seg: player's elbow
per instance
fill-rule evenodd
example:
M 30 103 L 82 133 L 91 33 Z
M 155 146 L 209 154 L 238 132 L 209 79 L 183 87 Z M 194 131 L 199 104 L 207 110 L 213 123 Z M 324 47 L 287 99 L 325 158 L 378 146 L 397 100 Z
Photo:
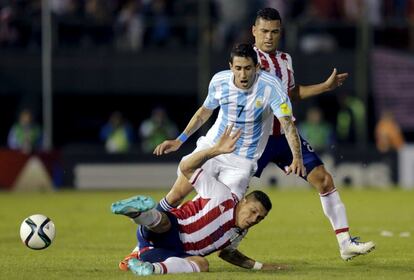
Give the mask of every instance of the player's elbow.
M 219 251 L 217 255 L 218 255 L 218 257 L 223 259 L 223 256 L 225 256 L 225 251 L 224 253 L 222 249 L 221 251 Z
M 182 160 L 179 165 L 180 171 L 184 177 L 189 181 L 193 173 L 193 171 L 192 169 L 186 160 Z
M 202 120 L 202 123 L 205 123 L 211 116 L 213 112 L 214 111 L 206 108 L 207 107 L 201 106 L 197 113 L 198 113 L 198 117 Z
M 224 260 L 227 260 L 233 250 L 228 249 L 226 248 L 227 249 L 222 249 L 222 250 L 218 252 L 218 257 L 219 257 Z

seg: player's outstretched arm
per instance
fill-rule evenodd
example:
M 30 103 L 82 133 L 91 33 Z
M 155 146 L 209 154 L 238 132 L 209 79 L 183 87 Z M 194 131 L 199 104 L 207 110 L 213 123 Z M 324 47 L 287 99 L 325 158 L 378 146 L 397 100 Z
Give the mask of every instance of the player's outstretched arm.
M 305 86 L 303 85 L 298 85 L 290 91 L 289 96 L 294 101 L 301 100 L 321 94 L 325 92 L 331 91 L 342 85 L 348 77 L 348 73 L 337 73 L 337 69 L 335 67 L 331 74 L 324 82 L 317 84 Z
M 286 173 L 288 174 L 293 173 L 299 176 L 306 176 L 306 170 L 303 164 L 303 162 L 300 139 L 298 134 L 297 129 L 292 119 L 289 115 L 288 117 L 282 117 L 278 118 L 279 121 L 285 133 L 286 138 L 291 150 L 293 158 L 291 165 L 287 168 Z
M 236 249 L 224 249 L 219 252 L 219 257 L 227 262 L 240 267 L 248 269 L 263 270 L 285 270 L 289 268 L 286 264 L 282 264 L 260 263 L 248 257 Z
M 198 168 L 199 168 L 208 160 L 212 158 L 221 154 L 231 153 L 235 150 L 237 141 L 241 135 L 241 129 L 236 130 L 236 132 L 232 133 L 233 125 L 226 127 L 224 132 L 220 138 L 214 146 L 210 148 L 205 149 L 191 155 L 187 158 L 181 161 L 180 166 L 179 166 L 182 173 L 189 181 L 193 174 Z
M 196 112 L 191 119 L 184 131 L 177 139 L 171 140 L 166 140 L 160 144 L 154 149 L 153 154 L 158 156 L 172 152 L 178 150 L 185 141 L 189 137 L 195 132 L 209 119 L 213 112 L 213 110 L 208 109 L 203 106 L 201 106 Z

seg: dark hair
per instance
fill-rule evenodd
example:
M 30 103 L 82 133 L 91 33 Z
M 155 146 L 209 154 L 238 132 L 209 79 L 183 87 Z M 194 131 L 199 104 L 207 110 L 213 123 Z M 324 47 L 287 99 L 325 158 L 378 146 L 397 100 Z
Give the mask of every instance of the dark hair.
M 233 58 L 237 56 L 237 57 L 241 57 L 250 58 L 253 60 L 255 66 L 256 64 L 257 66 L 258 62 L 257 55 L 252 45 L 250 44 L 241 43 L 239 44 L 235 44 L 232 49 L 230 54 L 230 58 L 229 62 L 232 63 L 233 63 Z
M 252 197 L 261 203 L 266 210 L 269 211 L 271 210 L 272 206 L 270 199 L 267 194 L 259 190 L 256 190 L 246 195 L 246 199 L 248 199 L 251 197 Z
M 256 21 L 260 19 L 267 20 L 267 21 L 276 20 L 280 20 L 281 23 L 282 21 L 279 11 L 273 8 L 267 8 L 269 7 L 261 9 L 257 12 Z

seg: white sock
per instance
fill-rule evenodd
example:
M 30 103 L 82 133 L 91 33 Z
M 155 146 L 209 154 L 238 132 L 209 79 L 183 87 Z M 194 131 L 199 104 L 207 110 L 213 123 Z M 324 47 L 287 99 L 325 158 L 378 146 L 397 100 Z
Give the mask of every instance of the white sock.
M 338 242 L 341 245 L 344 239 L 349 239 L 349 227 L 347 219 L 346 210 L 344 205 L 341 200 L 338 192 L 335 187 L 335 189 L 329 192 L 324 194 L 320 194 L 320 198 L 323 210 L 325 214 L 329 220 L 337 236 Z
M 157 263 L 153 263 L 154 269 L 154 274 L 164 274 L 183 273 L 187 273 L 200 272 L 200 269 L 196 263 L 183 258 L 173 257 L 171 257 L 162 262 Z
M 341 247 L 346 244 L 346 242 L 350 240 L 350 235 L 348 231 L 339 233 L 336 235 L 339 246 Z
M 161 220 L 162 216 L 160 212 L 156 209 L 151 209 L 149 210 L 141 213 L 137 216 L 133 218 L 133 219 L 135 223 L 149 227 L 153 227 L 159 224 Z

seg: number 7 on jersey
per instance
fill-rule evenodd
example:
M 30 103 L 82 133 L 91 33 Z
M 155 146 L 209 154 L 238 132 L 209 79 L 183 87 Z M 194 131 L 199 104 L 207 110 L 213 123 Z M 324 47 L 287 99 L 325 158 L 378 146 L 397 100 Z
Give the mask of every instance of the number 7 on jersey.
M 237 105 L 238 109 L 239 110 L 241 111 L 238 112 L 238 116 L 236 117 L 240 117 L 245 107 L 245 105 Z

